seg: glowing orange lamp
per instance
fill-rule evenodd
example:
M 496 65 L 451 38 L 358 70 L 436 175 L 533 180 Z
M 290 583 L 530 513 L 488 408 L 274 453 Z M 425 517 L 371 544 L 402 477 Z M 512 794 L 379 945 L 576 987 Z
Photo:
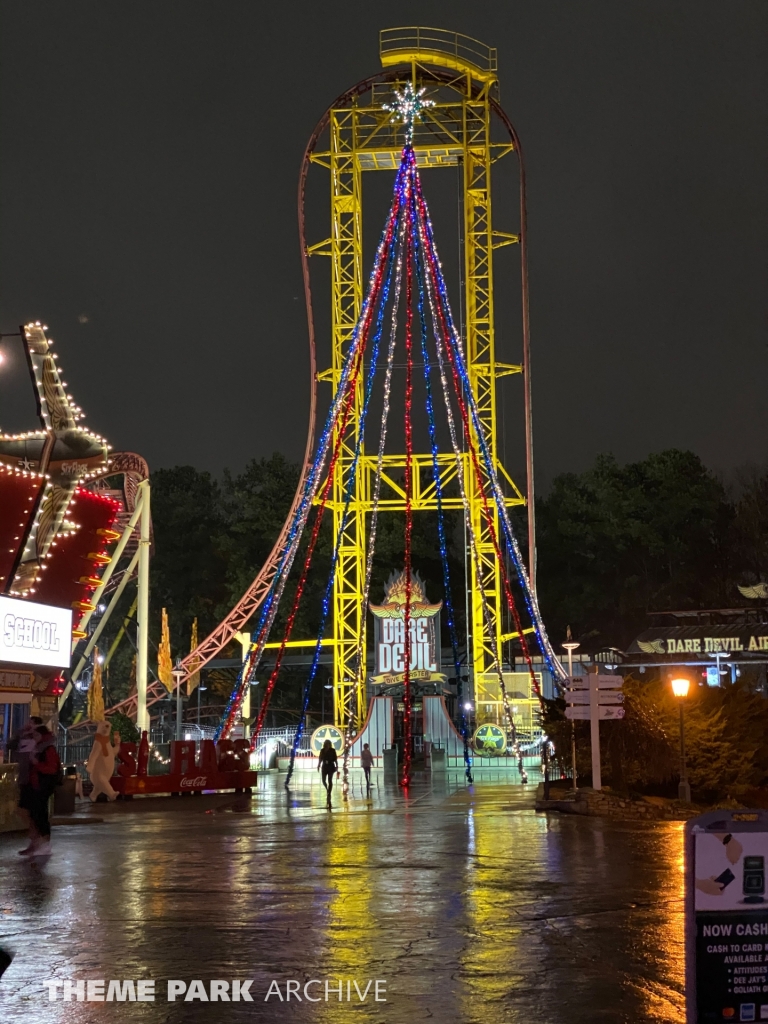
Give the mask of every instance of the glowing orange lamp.
M 684 676 L 671 679 L 671 684 L 674 695 L 679 699 L 680 727 L 680 778 L 678 790 L 678 797 L 681 801 L 691 803 L 691 794 L 690 787 L 687 777 L 687 771 L 685 749 L 684 722 L 684 700 L 688 694 L 690 686 L 690 680 Z

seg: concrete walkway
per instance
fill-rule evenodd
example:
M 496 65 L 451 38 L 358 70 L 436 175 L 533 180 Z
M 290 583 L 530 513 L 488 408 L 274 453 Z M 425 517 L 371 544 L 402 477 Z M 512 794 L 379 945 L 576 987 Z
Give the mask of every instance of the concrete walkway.
M 461 775 L 438 783 L 418 779 L 407 795 L 378 777 L 368 800 L 357 776 L 347 805 L 336 791 L 330 813 L 318 777 L 299 775 L 288 798 L 279 776 L 263 776 L 253 799 L 231 796 L 133 801 L 87 809 L 105 822 L 89 827 L 64 826 L 54 829 L 54 856 L 42 868 L 19 859 L 20 837 L 0 836 L 0 945 L 17 955 L 0 983 L 0 1022 L 38 1024 L 209 1022 L 273 1021 L 384 1024 L 431 1020 L 438 1024 L 624 1024 L 680 1022 L 683 1016 L 682 827 L 679 823 L 634 823 L 538 814 L 533 809 L 534 791 L 491 776 L 466 789 Z M 46 980 L 78 981 L 127 980 L 154 979 L 155 1002 L 60 1001 L 49 1001 Z M 250 983 L 251 1002 L 167 1001 L 168 980 L 204 982 L 207 996 L 213 981 Z

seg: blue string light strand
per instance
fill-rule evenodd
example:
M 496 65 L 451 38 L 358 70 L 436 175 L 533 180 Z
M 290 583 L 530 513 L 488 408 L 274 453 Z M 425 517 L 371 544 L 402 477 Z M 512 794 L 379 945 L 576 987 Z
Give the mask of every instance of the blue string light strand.
M 365 386 L 364 399 L 358 427 L 356 444 L 348 475 L 344 498 L 344 507 L 333 550 L 330 572 L 323 598 L 321 610 L 321 618 L 310 671 L 303 690 L 301 712 L 293 740 L 285 788 L 289 787 L 294 768 L 295 760 L 304 730 L 312 686 L 318 670 L 323 638 L 329 613 L 334 582 L 336 578 L 340 548 L 347 528 L 350 507 L 353 495 L 364 438 L 367 417 L 374 381 L 378 366 L 378 356 L 384 321 L 398 245 L 396 241 L 388 250 L 385 280 L 377 313 L 376 329 L 372 341 L 371 359 Z
M 350 375 L 357 356 L 365 328 L 370 321 L 370 313 L 378 295 L 381 267 L 392 238 L 392 227 L 396 220 L 400 191 L 396 190 L 392 208 L 380 239 L 360 317 L 355 327 L 333 402 L 325 423 L 311 471 L 306 482 L 302 499 L 293 519 L 284 550 L 263 605 L 258 624 L 252 638 L 253 649 L 241 670 L 215 735 L 216 740 L 227 733 L 244 696 L 245 689 L 255 674 L 304 530 L 311 506 L 321 481 L 322 471 L 342 407 L 348 397 Z M 398 171 L 398 180 L 402 178 L 403 170 Z
M 418 288 L 418 308 L 429 433 L 436 497 L 439 545 L 442 569 L 447 623 L 449 631 L 461 719 L 461 730 L 466 779 L 472 784 L 472 765 L 469 747 L 469 725 L 466 711 L 460 661 L 458 640 L 453 603 L 449 561 L 445 531 L 443 500 L 443 488 L 438 460 L 439 450 L 437 439 L 431 380 L 431 367 L 427 341 L 428 332 L 426 323 L 424 270 L 422 264 L 422 254 L 417 223 L 415 192 L 415 188 L 411 197 L 414 209 L 413 232 L 414 261 Z
M 447 325 L 446 334 L 449 345 L 449 351 L 455 358 L 464 393 L 466 395 L 487 475 L 491 483 L 494 500 L 501 518 L 505 542 L 517 575 L 539 647 L 549 667 L 557 686 L 564 677 L 563 669 L 551 646 L 522 558 L 509 518 L 496 472 L 469 379 L 459 337 L 454 325 L 444 277 L 434 241 L 434 233 L 426 202 L 421 191 L 421 183 L 417 181 L 418 201 L 426 229 L 429 260 L 434 270 L 441 309 Z M 521 630 L 521 645 L 526 649 L 526 640 Z

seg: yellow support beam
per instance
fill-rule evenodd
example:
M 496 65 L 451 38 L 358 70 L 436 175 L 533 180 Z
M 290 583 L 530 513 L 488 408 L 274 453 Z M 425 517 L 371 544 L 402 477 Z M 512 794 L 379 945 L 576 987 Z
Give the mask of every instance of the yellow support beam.
M 464 339 L 469 379 L 492 456 L 509 492 L 504 502 L 509 506 L 525 504 L 525 498 L 497 457 L 497 380 L 523 371 L 520 365 L 496 362 L 493 290 L 493 254 L 496 249 L 519 243 L 519 235 L 493 228 L 491 167 L 515 147 L 491 138 L 492 102 L 497 87 L 496 50 L 463 35 L 442 30 L 412 27 L 382 31 L 380 53 L 383 67 L 405 66 L 401 82 L 423 79 L 434 102 L 416 128 L 414 148 L 419 168 L 461 167 L 464 250 Z M 362 175 L 364 171 L 397 170 L 403 145 L 402 132 L 382 106 L 391 96 L 392 82 L 351 98 L 347 105 L 329 111 L 328 150 L 313 152 L 312 161 L 330 170 L 331 237 L 308 248 L 308 254 L 332 256 L 332 364 L 317 377 L 337 386 L 361 309 L 363 294 L 362 211 Z M 371 511 L 376 462 L 363 448 L 340 552 L 333 592 L 335 724 L 344 726 L 352 710 L 359 724 L 365 716 L 365 665 L 355 665 L 359 634 L 365 643 L 365 610 L 361 609 L 366 557 L 367 517 Z M 502 631 L 503 610 L 501 572 L 468 454 L 463 456 L 473 528 L 478 539 L 480 567 L 493 622 L 490 632 L 485 623 L 477 567 L 472 565 L 469 637 L 474 678 L 483 677 L 491 670 L 502 642 L 515 636 Z M 358 423 L 363 403 L 363 377 L 361 373 L 353 399 L 352 415 L 341 443 L 330 503 L 337 535 L 357 440 Z M 403 512 L 405 507 L 404 474 L 405 454 L 385 455 L 379 510 Z M 435 510 L 437 502 L 430 452 L 415 453 L 411 504 L 415 512 Z M 449 486 L 442 503 L 446 509 L 462 508 L 453 453 L 441 453 L 439 460 L 442 486 Z M 447 69 L 454 74 L 437 87 L 429 68 Z M 494 509 L 493 522 L 498 537 L 498 516 Z
M 315 647 L 317 643 L 316 637 L 313 639 L 290 641 L 285 644 L 285 648 L 302 648 Z M 279 649 L 282 645 L 281 641 L 269 642 L 264 645 L 264 649 Z M 321 646 L 331 646 L 335 645 L 335 640 L 330 638 L 320 640 Z M 252 644 L 251 649 L 257 646 Z
M 332 485 L 332 505 L 334 538 L 344 524 L 344 535 L 340 543 L 333 592 L 335 657 L 333 677 L 334 695 L 334 723 L 343 728 L 352 713 L 359 724 L 365 717 L 365 663 L 359 667 L 355 665 L 359 637 L 362 632 L 365 651 L 365 612 L 361 610 L 366 554 L 365 513 L 361 505 L 364 496 L 362 474 L 357 475 L 354 487 L 355 506 L 343 524 L 343 505 L 358 439 L 359 424 L 363 406 L 363 373 L 358 377 L 347 427 L 339 440 L 338 426 L 334 435 L 334 445 L 341 440 L 340 454 Z M 354 106 L 331 111 L 330 126 L 332 298 L 332 375 L 338 382 L 347 357 L 361 311 L 363 294 L 362 247 L 362 178 L 357 154 L 359 147 L 358 110 Z

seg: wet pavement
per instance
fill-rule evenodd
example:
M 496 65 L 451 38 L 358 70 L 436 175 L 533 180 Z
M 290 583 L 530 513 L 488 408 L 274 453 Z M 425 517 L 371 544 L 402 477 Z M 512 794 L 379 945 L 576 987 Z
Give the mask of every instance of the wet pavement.
M 252 800 L 230 796 L 147 800 L 92 808 L 105 823 L 54 828 L 54 856 L 40 868 L 19 858 L 20 836 L 0 835 L 0 944 L 17 955 L 0 983 L 0 1022 L 89 1024 L 104 1021 L 233 1024 L 250 1021 L 392 1024 L 430 1020 L 438 1024 L 597 1024 L 663 1024 L 683 1021 L 682 824 L 636 823 L 535 813 L 532 790 L 489 775 L 467 790 L 460 776 L 443 781 L 417 780 L 407 796 L 379 776 L 367 801 L 357 777 L 347 806 L 336 791 L 330 813 L 318 778 L 296 778 L 288 801 L 281 776 L 263 776 Z M 155 1001 L 89 1002 L 50 1000 L 44 981 L 109 980 L 155 979 Z M 253 1002 L 167 1001 L 168 980 L 203 981 L 208 996 L 212 979 L 247 982 Z

